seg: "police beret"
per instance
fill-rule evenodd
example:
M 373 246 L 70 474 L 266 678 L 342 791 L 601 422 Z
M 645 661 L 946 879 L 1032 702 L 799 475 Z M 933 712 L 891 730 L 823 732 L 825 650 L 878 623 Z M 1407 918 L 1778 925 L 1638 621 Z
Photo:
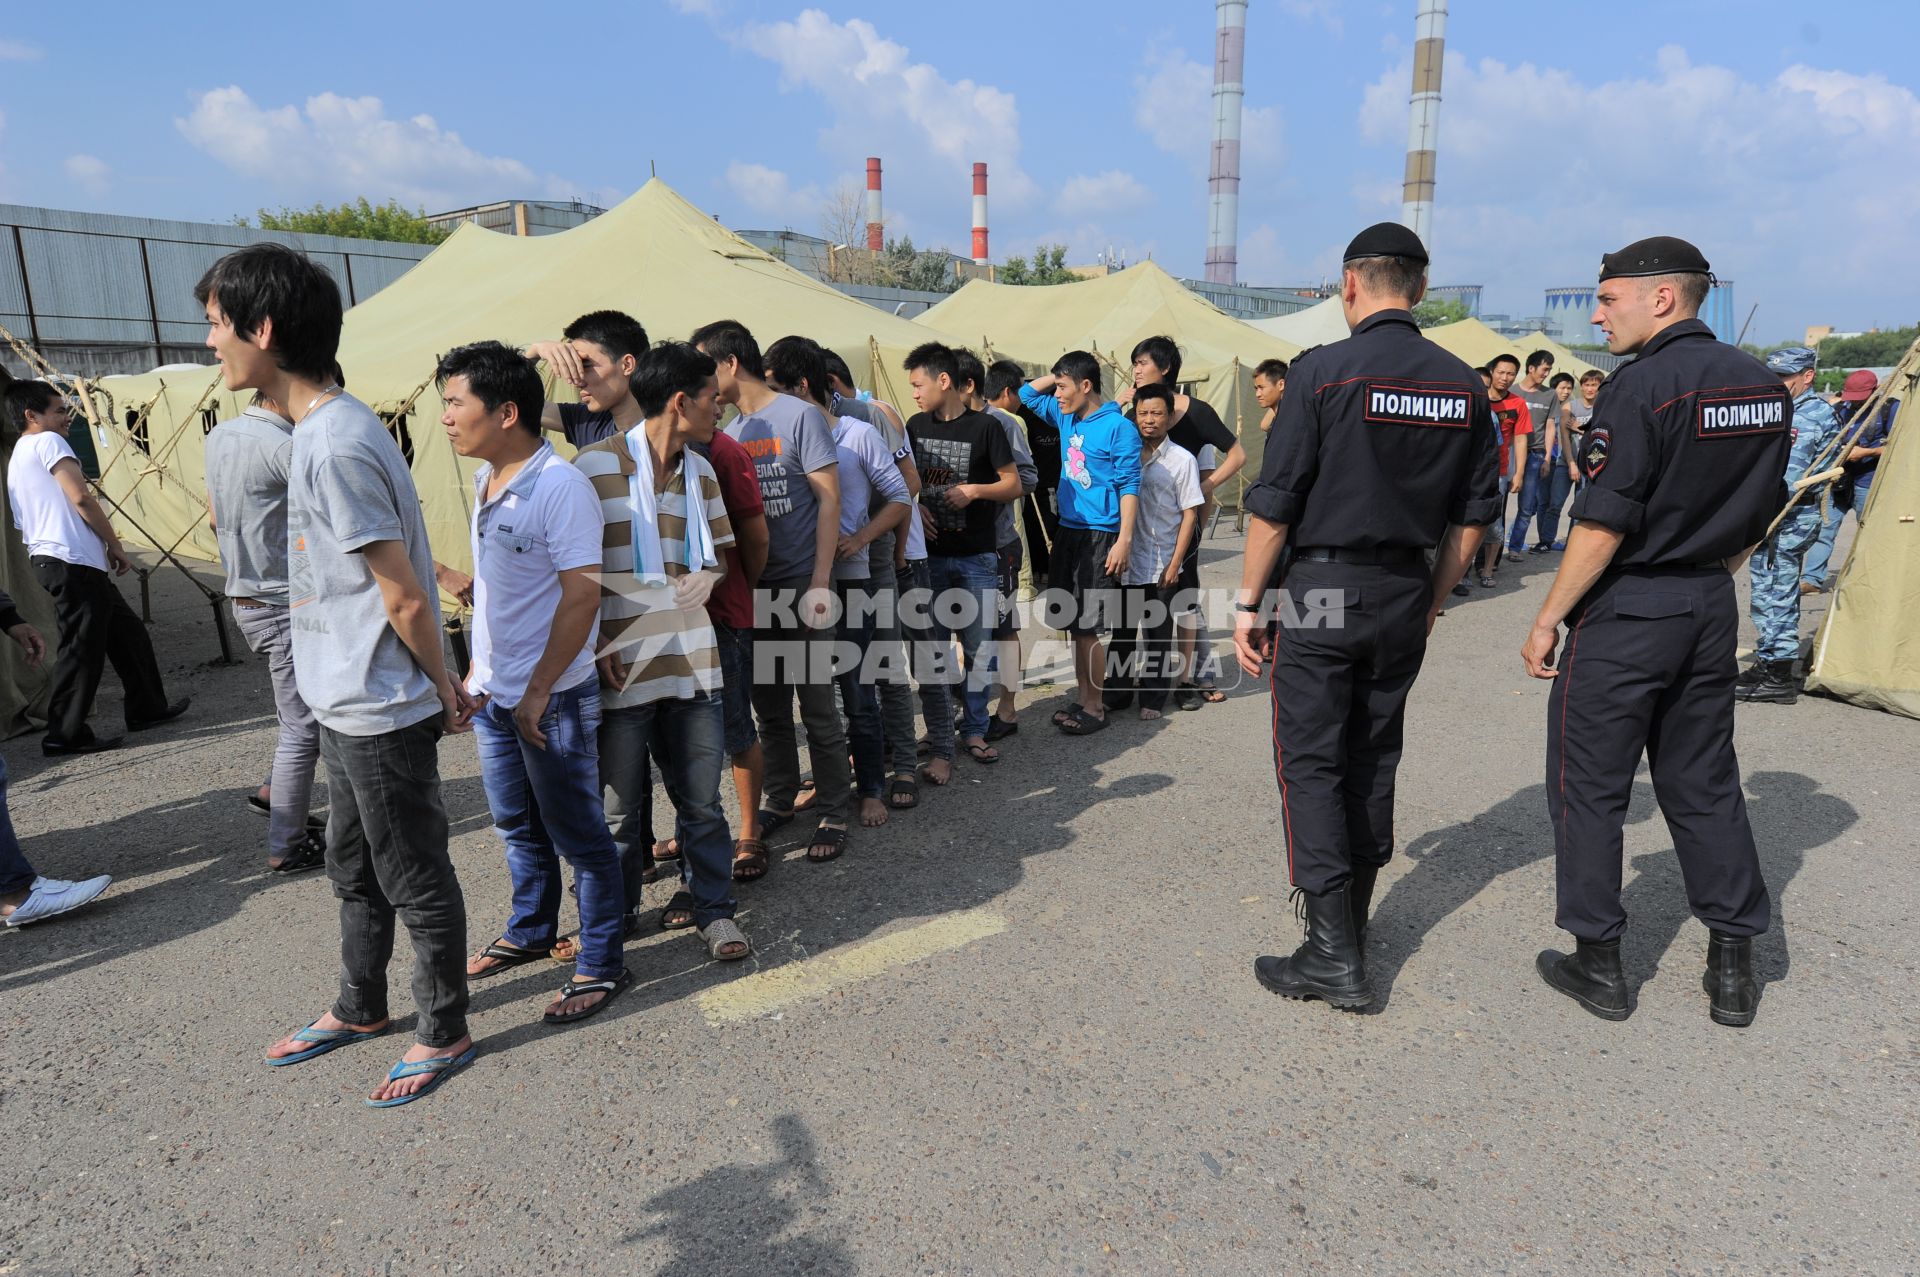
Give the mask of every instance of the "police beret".
M 1674 237 L 1656 236 L 1637 241 L 1613 253 L 1603 255 L 1599 273 L 1600 282 L 1612 278 L 1657 276 L 1675 274 L 1711 274 L 1709 264 L 1697 248 L 1689 242 Z
M 1817 356 L 1814 350 L 1801 346 L 1791 346 L 1775 350 L 1766 357 L 1765 364 L 1770 371 L 1782 375 L 1793 375 L 1817 367 Z
M 1343 256 L 1343 263 L 1365 258 L 1395 256 L 1425 264 L 1429 263 L 1429 256 L 1417 235 L 1404 225 L 1394 222 L 1382 222 L 1369 227 L 1356 236 L 1347 247 Z

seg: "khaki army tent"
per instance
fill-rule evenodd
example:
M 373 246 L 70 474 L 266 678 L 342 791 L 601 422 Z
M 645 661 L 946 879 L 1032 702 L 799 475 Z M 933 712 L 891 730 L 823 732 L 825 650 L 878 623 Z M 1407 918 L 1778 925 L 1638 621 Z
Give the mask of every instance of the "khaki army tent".
M 1523 361 L 1535 350 L 1546 349 L 1555 356 L 1554 372 L 1570 372 L 1576 379 L 1593 366 L 1539 331 L 1519 338 L 1504 337 L 1476 318 L 1470 318 L 1424 330 L 1427 337 L 1475 367 L 1484 366 L 1498 355 L 1509 354 Z
M 471 464 L 457 461 L 438 421 L 441 408 L 430 379 L 437 355 L 456 345 L 492 337 L 517 345 L 556 335 L 582 312 L 611 306 L 635 315 L 655 339 L 683 338 L 704 322 L 731 316 L 747 323 L 764 344 L 789 333 L 808 334 L 845 357 L 858 378 L 873 379 L 889 399 L 907 392 L 900 364 L 910 347 L 933 336 L 928 329 L 855 300 L 739 239 L 656 178 L 623 203 L 592 221 L 549 237 L 513 237 L 467 225 L 399 280 L 348 312 L 339 355 L 350 391 L 383 413 L 410 460 L 436 556 L 453 566 L 467 565 Z M 220 386 L 216 369 L 192 367 L 101 380 L 95 410 L 105 421 L 101 486 L 128 512 L 121 529 L 133 543 L 151 542 L 203 560 L 216 558 L 216 542 L 206 526 L 201 440 L 215 422 L 239 412 L 242 403 Z
M 1920 614 L 1920 354 L 1910 353 L 1882 382 L 1890 397 L 1899 399 L 1900 407 L 1860 518 L 1859 530 L 1839 574 L 1829 610 L 1815 638 L 1808 672 L 1807 689 L 1871 708 L 1920 719 L 1920 628 L 1913 619 Z
M 1341 298 L 1334 296 L 1320 301 L 1308 308 L 1295 313 L 1267 319 L 1245 321 L 1257 330 L 1305 349 L 1345 339 L 1350 335 Z
M 1259 331 L 1199 298 L 1154 263 L 1149 262 L 1096 278 L 1052 286 L 1017 286 L 974 280 L 914 321 L 953 334 L 966 344 L 983 343 L 996 353 L 1031 358 L 1045 365 L 1064 352 L 1080 348 L 1096 354 L 1103 362 L 1103 387 L 1109 395 L 1120 385 L 1131 384 L 1130 350 L 1140 339 L 1157 334 L 1170 335 L 1182 349 L 1182 376 L 1241 438 L 1248 455 L 1247 475 L 1257 474 L 1262 449 L 1251 379 L 1254 367 L 1265 358 L 1293 359 L 1302 347 Z

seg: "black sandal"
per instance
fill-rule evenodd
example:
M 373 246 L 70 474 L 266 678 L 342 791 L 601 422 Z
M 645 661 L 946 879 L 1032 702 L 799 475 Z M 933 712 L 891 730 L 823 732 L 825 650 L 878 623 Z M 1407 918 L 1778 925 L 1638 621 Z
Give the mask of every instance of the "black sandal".
M 1019 726 L 1017 721 L 1007 721 L 995 715 L 990 718 L 988 729 L 984 735 L 985 740 L 990 743 L 1018 734 Z
M 491 959 L 497 964 L 484 971 L 476 973 L 467 972 L 467 980 L 483 979 L 498 974 L 514 967 L 544 960 L 550 956 L 550 950 L 542 951 L 523 949 L 510 945 L 502 938 L 491 943 L 477 955 L 477 959 Z
M 559 995 L 562 1002 L 589 993 L 600 992 L 605 995 L 587 1008 L 570 1013 L 544 1013 L 543 1022 L 556 1025 L 576 1022 L 597 1014 L 608 1006 L 618 994 L 633 982 L 632 973 L 624 968 L 619 976 L 609 980 L 580 981 L 572 978 L 566 982 Z
M 888 787 L 888 806 L 894 810 L 907 810 L 919 806 L 918 780 L 913 776 L 896 775 L 890 779 Z
M 823 824 L 818 826 L 806 854 L 809 861 L 813 863 L 824 863 L 837 859 L 843 854 L 848 833 L 847 828 Z M 816 854 L 817 849 L 827 848 L 826 854 Z
M 1202 685 L 1199 690 L 1203 701 L 1210 704 L 1218 704 L 1223 703 L 1228 699 L 1226 693 L 1211 685 Z
M 1197 711 L 1202 708 L 1203 699 L 1199 688 L 1190 683 L 1183 683 L 1176 689 L 1174 698 L 1176 706 L 1182 711 Z
M 674 893 L 660 912 L 660 928 L 668 931 L 685 929 L 694 926 L 694 900 L 689 892 L 682 890 Z
M 762 839 L 767 839 L 780 830 L 793 823 L 797 817 L 797 813 L 793 811 L 781 812 L 763 808 L 759 813 L 758 822 Z
M 325 843 L 310 836 L 301 840 L 278 864 L 268 864 L 270 872 L 286 875 L 296 874 L 323 867 L 325 863 Z
M 984 744 L 965 743 L 964 747 L 974 762 L 983 765 L 990 765 L 999 762 L 999 755 L 991 746 Z

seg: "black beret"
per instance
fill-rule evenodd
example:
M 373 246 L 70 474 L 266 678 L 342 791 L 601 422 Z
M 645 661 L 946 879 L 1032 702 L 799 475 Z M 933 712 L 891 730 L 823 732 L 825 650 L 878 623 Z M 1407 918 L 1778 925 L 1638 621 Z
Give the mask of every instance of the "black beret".
M 1410 229 L 1398 222 L 1382 222 L 1369 227 L 1356 236 L 1346 248 L 1342 263 L 1364 258 L 1395 256 L 1425 264 L 1429 262 L 1428 254 L 1417 235 Z
M 1656 236 L 1637 241 L 1611 254 L 1603 255 L 1598 278 L 1603 281 L 1612 278 L 1657 276 L 1675 274 L 1711 274 L 1709 264 L 1697 248 L 1689 242 L 1674 237 Z

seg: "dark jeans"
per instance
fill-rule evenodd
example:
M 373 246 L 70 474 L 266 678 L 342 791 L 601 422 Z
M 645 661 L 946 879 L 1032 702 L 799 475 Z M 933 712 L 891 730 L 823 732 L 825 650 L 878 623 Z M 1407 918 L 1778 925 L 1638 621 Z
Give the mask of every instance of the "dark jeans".
M 878 690 L 865 667 L 875 630 L 871 593 L 863 583 L 852 582 L 838 585 L 844 612 L 837 637 L 859 654 L 859 661 L 836 678 L 847 725 L 847 738 L 853 755 L 855 784 L 861 798 L 879 798 L 883 789 L 886 772 L 885 744 Z
M 931 618 L 933 589 L 928 559 L 909 560 L 899 574 L 898 604 L 901 630 L 908 643 L 909 665 L 915 681 L 931 747 L 931 758 L 952 761 L 955 753 L 950 677 L 952 643 L 936 640 Z
M 1122 613 L 1116 625 L 1108 652 L 1103 699 L 1107 709 L 1120 709 L 1130 704 L 1137 692 L 1141 709 L 1162 710 L 1177 676 L 1190 679 L 1191 672 L 1176 669 L 1180 654 L 1174 640 L 1174 601 L 1184 588 L 1178 584 L 1170 588 L 1157 585 L 1130 585 L 1123 588 Z
M 652 848 L 652 761 L 658 760 L 669 798 L 675 807 L 682 873 L 694 898 L 694 921 L 702 929 L 715 919 L 733 917 L 736 906 L 732 890 L 732 838 L 718 792 L 726 760 L 723 704 L 718 694 L 704 693 L 688 699 L 666 698 L 642 705 L 608 710 L 599 733 L 605 821 L 619 856 L 627 910 L 637 910 Z
M 814 810 L 822 824 L 847 825 L 851 780 L 846 737 L 836 702 L 834 681 L 825 671 L 825 647 L 830 647 L 834 633 L 808 629 L 798 620 L 798 599 L 810 584 L 805 577 L 760 582 L 759 591 L 770 599 L 778 599 L 791 610 L 767 617 L 767 624 L 756 624 L 754 639 L 756 658 L 752 698 L 764 750 L 764 799 L 767 810 L 791 812 L 801 779 L 793 704 L 798 697 L 817 794 Z
M 14 830 L 7 801 L 8 776 L 4 759 L 0 757 L 0 896 L 27 890 L 39 875 L 25 857 Z
M 503 938 L 515 947 L 544 951 L 557 939 L 562 891 L 560 860 L 563 856 L 574 870 L 581 924 L 577 976 L 587 980 L 614 979 L 622 973 L 625 902 L 618 856 L 599 808 L 600 777 L 599 736 L 601 713 L 597 683 L 592 679 L 553 695 L 539 725 L 547 747 L 537 748 L 520 736 L 510 708 L 489 701 L 473 720 L 484 786 L 496 829 L 505 846 L 512 887 L 512 913 Z
M 388 1017 L 387 970 L 394 946 L 396 916 L 407 926 L 415 953 L 412 989 L 418 1015 L 416 1037 L 423 1046 L 445 1049 L 467 1034 L 466 917 L 463 895 L 448 853 L 448 825 L 440 791 L 437 752 L 441 718 L 437 713 L 417 724 L 373 736 L 349 736 L 321 726 L 321 750 L 332 782 L 326 858 L 328 875 L 340 904 L 341 958 L 340 994 L 332 1013 L 349 1024 L 375 1023 Z
M 110 660 L 125 689 L 124 711 L 129 723 L 160 717 L 167 705 L 165 689 L 147 630 L 105 571 L 44 556 L 31 557 L 35 577 L 54 599 L 59 628 L 58 651 L 49 698 L 47 742 L 54 744 L 83 743 L 94 738 L 87 723 L 106 662 Z

